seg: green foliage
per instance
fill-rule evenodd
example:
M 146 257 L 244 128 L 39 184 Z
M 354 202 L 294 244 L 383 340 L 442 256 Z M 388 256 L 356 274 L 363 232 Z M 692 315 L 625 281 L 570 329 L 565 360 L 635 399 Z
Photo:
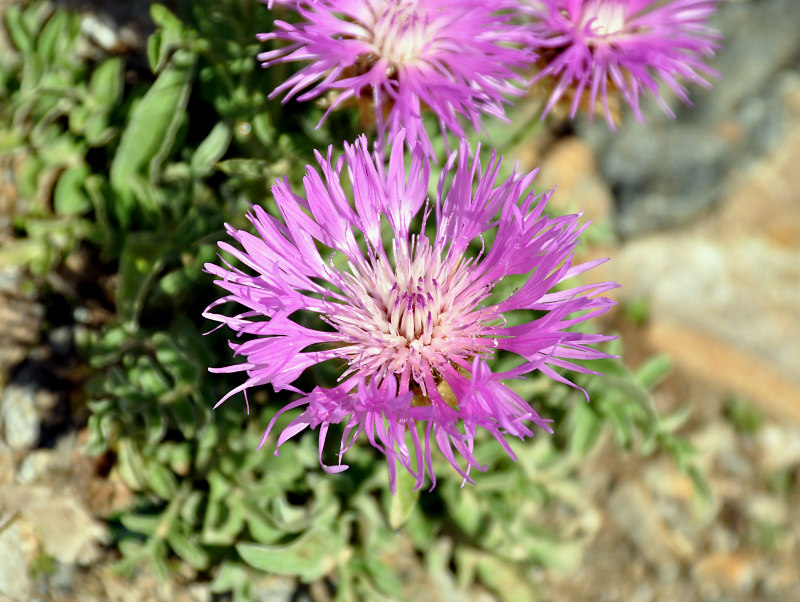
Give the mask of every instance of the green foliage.
M 379 454 L 366 445 L 349 451 L 350 470 L 334 477 L 320 471 L 314 435 L 288 441 L 273 458 L 274 436 L 259 450 L 263 428 L 286 397 L 269 398 L 265 391 L 252 396 L 249 416 L 235 398 L 213 411 L 214 402 L 241 381 L 206 371 L 231 362 L 223 333 L 202 334 L 201 312 L 217 295 L 202 265 L 214 259 L 225 221 L 241 227 L 248 202 L 267 202 L 267 181 L 280 174 L 297 183 L 314 149 L 351 136 L 346 116 L 332 118 L 318 131 L 319 108 L 266 102 L 281 74 L 257 69 L 255 33 L 267 29 L 269 17 L 260 3 L 242 0 L 215 0 L 207 3 L 186 3 L 180 17 L 155 4 L 150 15 L 157 27 L 146 47 L 151 72 L 139 72 L 121 57 L 83 51 L 90 43 L 81 31 L 79 14 L 39 1 L 9 7 L 3 17 L 16 51 L 0 58 L 0 167 L 11 164 L 16 195 L 15 238 L 0 254 L 28 268 L 40 284 L 78 248 L 87 251 L 106 276 L 109 316 L 77 330 L 78 345 L 93 375 L 85 387 L 90 412 L 88 450 L 92 453 L 115 452 L 117 473 L 136 494 L 133 506 L 113 517 L 122 573 L 131 573 L 144 563 L 166 580 L 179 563 L 212 582 L 213 591 L 249 600 L 253 571 L 290 575 L 304 582 L 329 579 L 339 600 L 413 598 L 398 558 L 430 574 L 454 572 L 455 583 L 465 589 L 478 581 L 505 600 L 533 599 L 537 592 L 527 570 L 532 563 L 566 571 L 578 567 L 582 548 L 596 531 L 596 512 L 581 491 L 579 468 L 607 432 L 621 449 L 646 454 L 666 451 L 707 492 L 703 479 L 691 463 L 692 450 L 675 433 L 685 414 L 657 417 L 649 392 L 671 368 L 668 360 L 657 356 L 632 375 L 618 359 L 593 365 L 607 376 L 578 379 L 593 399 L 588 405 L 580 392 L 537 377 L 515 383 L 517 391 L 558 424 L 557 434 L 512 446 L 519 460 L 513 463 L 489 435 L 478 439 L 475 453 L 488 467 L 465 489 L 443 460 L 438 463 L 440 482 L 434 492 L 412 492 L 411 478 L 399 473 L 397 496 L 389 494 L 387 471 Z

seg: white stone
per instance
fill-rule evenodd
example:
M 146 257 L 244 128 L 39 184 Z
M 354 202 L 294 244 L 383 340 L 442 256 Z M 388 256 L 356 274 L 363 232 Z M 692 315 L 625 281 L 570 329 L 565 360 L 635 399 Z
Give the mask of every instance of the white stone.
M 32 388 L 11 384 L 5 389 L 0 397 L 0 420 L 2 424 L 4 438 L 10 448 L 17 451 L 31 449 L 38 442 L 40 431 L 40 420 L 35 405 L 35 392 Z

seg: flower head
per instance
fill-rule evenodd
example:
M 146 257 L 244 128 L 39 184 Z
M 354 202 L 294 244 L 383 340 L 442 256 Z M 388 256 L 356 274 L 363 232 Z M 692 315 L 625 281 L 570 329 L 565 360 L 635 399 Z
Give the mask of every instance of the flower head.
M 547 114 L 566 93 L 572 94 L 570 117 L 574 117 L 585 91 L 589 93 L 590 116 L 598 96 L 602 102 L 608 124 L 614 130 L 614 121 L 608 104 L 609 88 L 617 90 L 639 121 L 643 120 L 638 100 L 643 94 L 651 93 L 670 118 L 675 115 L 661 96 L 660 85 L 666 85 L 684 104 L 691 105 L 683 80 L 709 87 L 708 76 L 718 76 L 717 72 L 706 65 L 704 60 L 714 55 L 719 34 L 707 24 L 720 0 L 537 0 L 530 10 L 534 18 L 533 26 L 545 63 L 533 80 L 551 77 L 558 80 L 543 113 Z
M 494 154 L 484 170 L 464 141 L 442 171 L 434 203 L 427 200 L 431 167 L 421 148 L 415 147 L 407 170 L 402 132 L 386 166 L 369 153 L 365 137 L 346 147 L 339 161 L 317 154 L 319 168 L 309 166 L 304 181 L 304 195 L 294 193 L 286 180 L 278 180 L 272 189 L 282 220 L 255 206 L 249 216 L 256 234 L 227 227 L 239 246 L 219 244 L 247 268 L 207 264 L 206 269 L 228 293 L 207 309 L 204 315 L 251 339 L 230 346 L 245 362 L 217 371 L 245 371 L 248 379 L 222 399 L 255 386 L 271 384 L 275 390 L 289 390 L 301 395 L 278 412 L 305 408 L 278 437 L 277 446 L 306 428 L 319 429 L 320 460 L 330 424 L 343 424 L 338 466 L 323 466 L 330 472 L 342 471 L 341 457 L 361 435 L 387 456 L 393 488 L 397 461 L 414 475 L 419 488 L 428 473 L 435 484 L 431 454 L 435 445 L 467 481 L 470 468 L 483 469 L 471 452 L 478 427 L 488 430 L 513 457 L 504 436 L 532 437 L 532 426 L 549 427 L 530 405 L 502 382 L 537 370 L 561 382 L 571 383 L 553 368 L 592 372 L 572 361 L 608 357 L 590 346 L 611 337 L 566 330 L 571 326 L 605 312 L 614 302 L 598 295 L 617 286 L 610 282 L 553 290 L 556 286 L 605 260 L 572 265 L 572 253 L 584 228 L 576 215 L 550 218 L 543 211 L 551 193 L 537 195 L 529 190 L 536 172 L 499 179 L 500 160 Z M 343 366 L 337 384 L 302 392 L 294 383 L 308 367 L 332 359 Z M 500 351 L 518 355 L 518 366 L 504 372 L 491 372 L 488 362 Z M 216 313 L 213 308 L 229 301 L 246 308 L 233 318 Z M 504 282 L 524 274 L 513 293 Z M 275 423 L 274 417 L 265 431 L 263 444 Z M 352 187 L 352 203 L 344 191 Z M 349 185 L 343 185 L 345 166 Z M 518 315 L 507 322 L 508 311 Z
M 274 90 L 270 97 L 285 94 L 284 103 L 296 95 L 303 102 L 331 91 L 335 94 L 328 111 L 355 97 L 373 103 L 379 134 L 391 141 L 402 127 L 406 129 L 406 142 L 410 144 L 420 141 L 428 153 L 432 152 L 431 142 L 423 126 L 421 114 L 426 107 L 436 114 L 443 132 L 449 130 L 460 137 L 464 135 L 458 116 L 466 117 L 478 130 L 482 113 L 503 118 L 506 96 L 523 93 L 513 82 L 522 80 L 513 69 L 529 66 L 535 57 L 530 51 L 512 45 L 523 40 L 524 28 L 509 23 L 508 0 L 491 3 L 482 0 L 315 0 L 297 2 L 296 8 L 304 20 L 295 24 L 276 20 L 274 32 L 259 35 L 261 40 L 282 40 L 289 45 L 258 55 L 264 67 L 284 62 L 309 61 L 307 65 Z

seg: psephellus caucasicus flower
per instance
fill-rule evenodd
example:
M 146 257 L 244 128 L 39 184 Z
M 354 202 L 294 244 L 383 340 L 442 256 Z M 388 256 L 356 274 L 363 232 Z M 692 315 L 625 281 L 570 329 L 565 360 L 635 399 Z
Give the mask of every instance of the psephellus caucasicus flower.
M 449 131 L 460 138 L 466 135 L 458 117 L 466 118 L 478 131 L 484 114 L 504 119 L 504 107 L 509 97 L 524 94 L 524 78 L 517 72 L 531 67 L 535 59 L 526 28 L 511 19 L 518 14 L 516 1 L 454 0 L 302 0 L 292 4 L 302 19 L 295 23 L 276 20 L 273 31 L 259 35 L 259 39 L 287 42 L 284 46 L 261 53 L 259 58 L 265 68 L 280 63 L 301 61 L 308 63 L 275 89 L 270 97 L 284 95 L 284 103 L 294 97 L 302 102 L 330 95 L 328 112 L 354 99 L 367 103 L 367 123 L 376 123 L 379 140 L 389 145 L 401 129 L 405 129 L 405 142 L 410 145 L 420 142 L 428 155 L 434 152 L 422 120 L 423 112 L 429 110 L 437 117 L 443 136 Z
M 708 78 L 720 75 L 705 63 L 717 51 L 720 34 L 709 25 L 709 20 L 715 11 L 719 0 L 522 0 L 531 18 L 530 27 L 536 49 L 541 55 L 533 81 L 552 78 L 555 84 L 544 110 L 544 116 L 562 99 L 571 98 L 570 117 L 574 117 L 582 101 L 588 101 L 590 118 L 597 102 L 601 103 L 608 124 L 614 130 L 614 118 L 609 107 L 609 96 L 619 94 L 640 122 L 644 120 L 640 107 L 640 98 L 651 94 L 668 116 L 675 115 L 664 99 L 661 91 L 668 89 L 687 105 L 691 104 L 684 81 L 710 87 Z
M 531 438 L 535 427 L 551 430 L 529 403 L 503 383 L 537 371 L 563 383 L 573 384 L 556 369 L 593 372 L 575 361 L 609 357 L 593 346 L 613 337 L 573 331 L 570 327 L 606 312 L 614 302 L 602 294 L 618 286 L 612 282 L 565 287 L 563 283 L 602 263 L 604 259 L 573 265 L 573 252 L 585 227 L 578 215 L 550 217 L 543 212 L 552 192 L 534 194 L 532 185 L 536 172 L 499 177 L 501 161 L 494 153 L 484 168 L 464 140 L 443 167 L 434 199 L 428 197 L 431 163 L 419 145 L 409 152 L 399 132 L 387 165 L 369 152 L 366 137 L 344 146 L 344 156 L 334 161 L 332 148 L 306 171 L 303 194 L 294 193 L 286 179 L 277 180 L 272 191 L 281 219 L 255 205 L 248 216 L 255 233 L 227 227 L 236 246 L 222 241 L 219 247 L 240 262 L 241 268 L 226 263 L 205 265 L 226 293 L 203 314 L 249 339 L 230 346 L 245 361 L 213 372 L 245 372 L 247 380 L 219 401 L 264 384 L 300 395 L 280 409 L 267 427 L 261 444 L 266 442 L 280 413 L 303 408 L 278 436 L 276 448 L 305 429 L 318 429 L 320 463 L 330 425 L 343 425 L 338 465 L 322 465 L 330 473 L 347 469 L 341 458 L 363 436 L 387 458 L 393 490 L 398 462 L 415 477 L 418 489 L 428 475 L 435 486 L 432 455 L 437 448 L 463 478 L 471 482 L 470 469 L 485 469 L 473 454 L 473 441 L 479 427 L 488 430 L 511 457 L 515 457 L 505 437 Z M 303 391 L 295 383 L 307 368 L 332 359 L 342 368 L 336 383 Z M 516 368 L 493 373 L 491 359 L 503 352 L 518 356 Z M 218 314 L 215 307 L 231 302 L 245 308 L 234 316 Z M 528 309 L 526 321 L 507 321 L 507 314 Z M 520 278 L 515 290 L 502 286 L 506 278 Z M 317 317 L 317 327 L 309 326 L 309 312 Z

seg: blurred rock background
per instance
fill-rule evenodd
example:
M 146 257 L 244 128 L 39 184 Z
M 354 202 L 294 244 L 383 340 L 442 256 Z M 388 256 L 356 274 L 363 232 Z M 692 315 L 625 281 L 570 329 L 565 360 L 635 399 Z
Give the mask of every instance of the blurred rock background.
M 688 403 L 693 413 L 686 427 L 711 479 L 716 499 L 712 508 L 691 511 L 690 483 L 657 461 L 640 464 L 601 455 L 587 471 L 604 473 L 591 493 L 603 509 L 604 527 L 589 549 L 582 570 L 568 576 L 545 575 L 545 600 L 609 600 L 653 602 L 664 600 L 777 601 L 800 599 L 800 531 L 797 524 L 800 465 L 800 168 L 800 4 L 791 0 L 735 1 L 723 2 L 714 24 L 725 34 L 724 46 L 712 64 L 722 75 L 710 91 L 692 89 L 695 109 L 679 108 L 676 122 L 666 119 L 654 105 L 648 109 L 646 126 L 629 119 L 616 135 L 598 124 L 578 123 L 572 136 L 560 139 L 540 158 L 542 179 L 592 218 L 612 221 L 617 242 L 597 254 L 608 255 L 607 276 L 620 282 L 620 312 L 641 326 L 621 328 L 630 364 L 653 350 L 670 354 L 678 367 L 658 393 L 662 410 Z

